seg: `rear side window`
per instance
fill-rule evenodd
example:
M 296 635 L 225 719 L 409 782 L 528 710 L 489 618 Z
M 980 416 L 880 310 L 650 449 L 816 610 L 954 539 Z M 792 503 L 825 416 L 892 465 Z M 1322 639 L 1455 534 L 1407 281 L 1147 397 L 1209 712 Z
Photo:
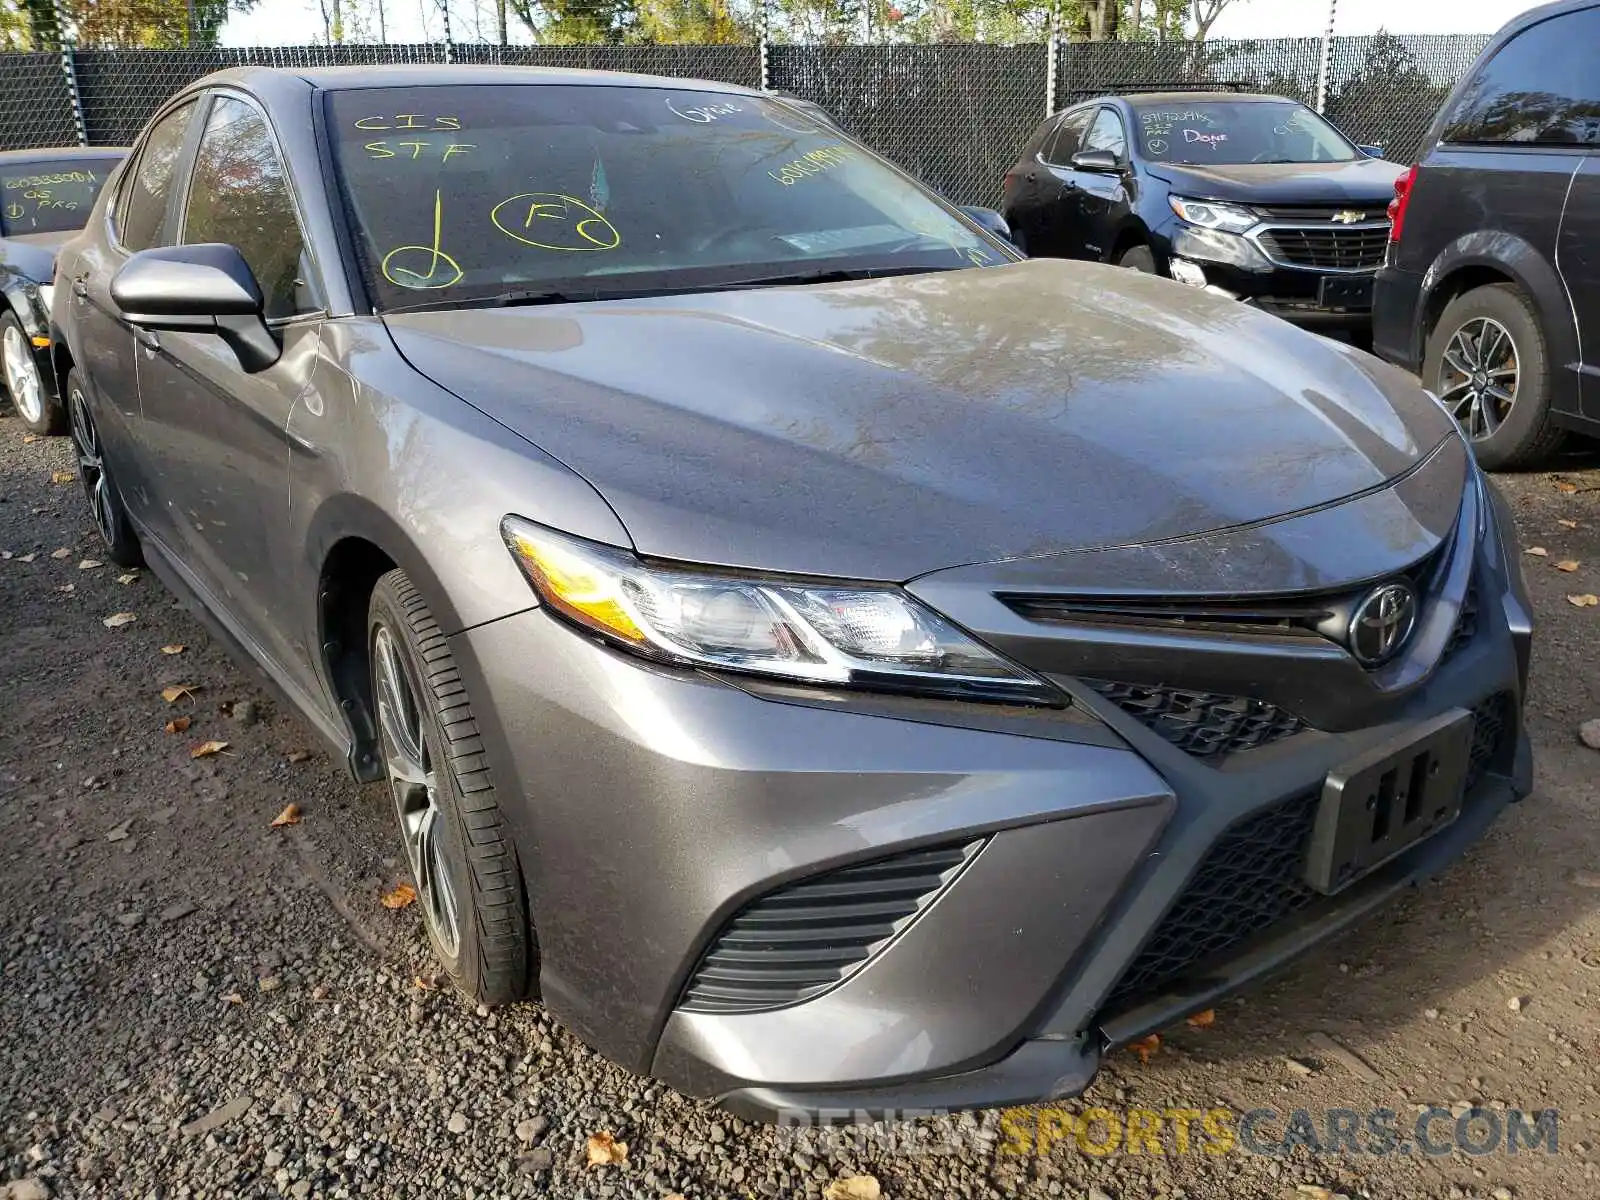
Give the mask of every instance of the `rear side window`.
M 137 251 L 172 243 L 166 220 L 173 175 L 181 153 L 194 105 L 191 101 L 164 117 L 152 128 L 136 163 L 130 168 L 121 185 L 115 221 L 118 241 L 128 250 Z
M 267 319 L 286 317 L 317 308 L 303 277 L 304 244 L 282 162 L 266 121 L 254 107 L 238 99 L 222 95 L 213 102 L 196 154 L 183 234 L 183 243 L 228 243 L 238 248 L 262 289 Z
M 1044 161 L 1058 165 L 1070 165 L 1071 155 L 1078 150 L 1086 127 L 1096 110 L 1089 108 L 1080 111 L 1066 114 L 1061 120 L 1054 134 L 1045 144 L 1042 154 Z
M 1478 69 L 1447 118 L 1442 137 L 1445 142 L 1580 145 L 1600 144 L 1600 7 L 1549 18 L 1517 35 Z

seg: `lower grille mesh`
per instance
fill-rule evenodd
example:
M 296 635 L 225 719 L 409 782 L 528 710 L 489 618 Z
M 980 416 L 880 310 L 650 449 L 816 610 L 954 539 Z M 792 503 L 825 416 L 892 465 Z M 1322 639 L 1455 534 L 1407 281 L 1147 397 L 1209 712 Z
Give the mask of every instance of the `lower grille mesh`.
M 1297 733 L 1306 726 L 1300 718 L 1264 701 L 1197 691 L 1115 682 L 1087 680 L 1088 685 L 1179 749 L 1199 759 L 1217 759 L 1239 751 L 1265 745 Z
M 1234 949 L 1321 898 L 1301 877 L 1320 799 L 1320 790 L 1303 794 L 1245 818 L 1225 831 L 1108 998 L 1105 1007 L 1111 1010 L 1159 991 L 1202 960 Z M 1467 788 L 1475 786 L 1488 770 L 1501 766 L 1514 728 L 1511 696 L 1500 692 L 1475 707 Z
M 929 902 L 984 843 L 980 840 L 961 846 L 932 848 L 874 861 L 811 878 L 771 892 L 741 910 L 714 940 L 687 987 L 680 1008 L 687 1011 L 730 1013 L 761 1010 L 798 1002 L 827 989 L 855 971 Z

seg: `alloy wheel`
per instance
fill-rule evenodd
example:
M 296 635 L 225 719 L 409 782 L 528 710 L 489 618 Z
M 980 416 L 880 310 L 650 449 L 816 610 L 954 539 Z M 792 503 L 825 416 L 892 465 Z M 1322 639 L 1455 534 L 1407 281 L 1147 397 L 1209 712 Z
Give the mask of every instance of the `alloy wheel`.
M 1437 394 L 1471 440 L 1482 440 L 1492 436 L 1505 422 L 1515 401 L 1519 376 L 1519 358 L 1515 344 L 1507 328 L 1493 317 L 1479 316 L 1466 321 L 1451 337 L 1440 364 Z
M 43 384 L 30 344 L 19 327 L 8 322 L 0 350 L 7 388 L 15 406 L 25 421 L 35 425 L 41 421 L 44 410 Z
M 104 465 L 103 454 L 95 425 L 81 388 L 73 386 L 69 398 L 69 420 L 72 439 L 77 453 L 79 475 L 89 500 L 96 527 L 108 545 L 115 544 L 118 530 L 117 514 Z
M 445 955 L 453 960 L 459 952 L 460 938 L 458 895 L 444 852 L 438 775 L 424 735 L 423 716 L 405 665 L 388 627 L 380 625 L 373 638 L 374 680 L 380 729 L 388 775 L 406 853 L 429 926 Z

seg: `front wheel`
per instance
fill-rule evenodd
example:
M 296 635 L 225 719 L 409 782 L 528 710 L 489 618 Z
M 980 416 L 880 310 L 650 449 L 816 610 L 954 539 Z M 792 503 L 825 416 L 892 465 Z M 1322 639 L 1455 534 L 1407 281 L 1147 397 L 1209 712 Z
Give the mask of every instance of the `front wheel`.
M 79 477 L 90 505 L 92 518 L 104 544 L 107 557 L 115 564 L 128 567 L 140 566 L 143 562 L 142 552 L 113 477 L 78 371 L 74 369 L 67 376 L 67 406 L 69 430 L 76 453 Z
M 1123 252 L 1117 259 L 1117 265 L 1144 273 L 1155 274 L 1157 269 L 1152 250 L 1147 245 L 1136 245 Z
M 1512 284 L 1493 284 L 1466 292 L 1448 304 L 1429 338 L 1422 379 L 1454 417 L 1471 442 L 1480 465 L 1489 470 L 1527 467 L 1552 454 L 1564 439 L 1564 432 L 1554 425 L 1550 411 L 1551 373 L 1544 335 L 1531 301 Z
M 446 638 L 404 572 L 395 569 L 379 579 L 368 608 L 371 692 L 392 801 L 430 942 L 446 973 L 461 992 L 483 1004 L 501 1004 L 527 995 L 534 947 L 518 856 L 492 784 L 473 713 Z
M 54 435 L 66 431 L 65 413 L 50 379 L 40 367 L 31 341 L 14 314 L 7 311 L 0 319 L 0 381 L 23 425 L 35 434 Z

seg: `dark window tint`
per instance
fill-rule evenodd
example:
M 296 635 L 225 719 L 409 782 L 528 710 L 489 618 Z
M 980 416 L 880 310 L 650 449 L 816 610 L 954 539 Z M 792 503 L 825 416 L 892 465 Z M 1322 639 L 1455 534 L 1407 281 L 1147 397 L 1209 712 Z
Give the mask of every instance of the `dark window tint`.
M 316 308 L 302 277 L 303 243 L 283 167 L 267 125 L 257 110 L 236 98 L 219 97 L 212 106 L 196 155 L 183 239 L 186 244 L 216 242 L 237 246 L 256 278 L 265 299 L 265 315 L 269 318 L 289 316 Z
M 1113 109 L 1105 108 L 1100 110 L 1089 131 L 1088 136 L 1083 148 L 1087 150 L 1105 150 L 1115 154 L 1120 161 L 1126 157 L 1127 147 L 1123 124 L 1119 115 Z
M 1045 161 L 1059 165 L 1069 165 L 1072 154 L 1079 149 L 1085 128 L 1096 110 L 1091 108 L 1064 115 L 1054 135 L 1046 144 L 1043 153 Z
M 82 228 L 108 174 L 116 165 L 116 159 L 97 160 L 68 159 L 15 162 L 0 169 L 0 235 L 69 231 Z
M 1600 7 L 1549 18 L 1517 35 L 1476 72 L 1450 114 L 1442 137 L 1447 142 L 1562 144 L 1600 144 Z
M 195 107 L 190 102 L 162 118 L 150 131 L 137 162 L 125 177 L 118 200 L 116 226 L 119 241 L 129 250 L 137 251 L 172 242 L 165 222 L 172 177 L 181 153 L 188 124 Z

